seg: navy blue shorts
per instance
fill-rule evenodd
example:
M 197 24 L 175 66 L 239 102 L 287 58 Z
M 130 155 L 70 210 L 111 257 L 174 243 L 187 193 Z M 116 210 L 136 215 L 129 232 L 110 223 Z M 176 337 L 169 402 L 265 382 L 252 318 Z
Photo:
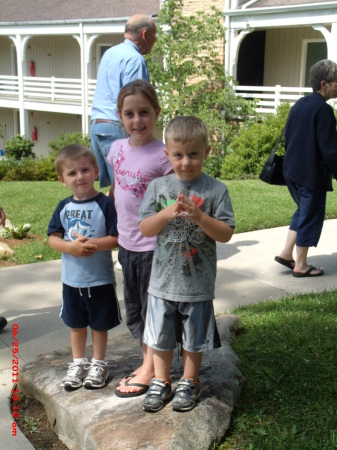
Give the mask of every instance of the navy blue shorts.
M 135 252 L 127 250 L 119 245 L 118 260 L 122 266 L 124 282 L 124 296 L 126 316 L 126 324 L 133 338 L 142 340 L 145 324 L 145 320 L 147 308 L 148 292 L 147 293 L 150 278 L 153 255 L 153 251 L 139 252 Z
M 72 328 L 84 328 L 88 326 L 92 329 L 98 331 L 106 331 L 119 325 L 122 320 L 118 301 L 114 284 L 101 285 L 88 288 L 76 288 L 63 284 L 63 300 L 60 315 L 66 325 Z
M 290 229 L 297 232 L 296 245 L 300 247 L 316 247 L 319 241 L 323 226 L 325 214 L 326 198 L 326 192 L 320 192 L 312 191 L 305 187 L 286 180 L 289 191 L 298 208 L 295 212 L 291 220 Z

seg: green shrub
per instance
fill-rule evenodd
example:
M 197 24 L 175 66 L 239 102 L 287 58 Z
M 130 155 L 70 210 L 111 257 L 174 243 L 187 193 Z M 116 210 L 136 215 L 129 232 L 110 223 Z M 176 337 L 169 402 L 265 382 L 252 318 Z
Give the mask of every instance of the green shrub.
M 19 145 L 21 142 L 24 149 L 31 148 L 34 144 L 33 142 L 20 136 L 17 136 L 6 143 L 6 158 L 0 161 L 0 180 L 7 181 L 53 181 L 57 180 L 57 175 L 54 166 L 54 160 L 57 153 L 64 147 L 71 144 L 81 144 L 90 147 L 90 141 L 88 136 L 80 133 L 65 134 L 61 131 L 59 139 L 52 140 L 48 145 L 51 149 L 49 156 L 45 158 L 36 158 L 32 152 L 27 156 L 23 153 L 30 153 L 27 151 L 20 153 Z M 9 143 L 10 150 L 7 152 L 7 144 Z
M 222 151 L 221 153 L 213 154 L 211 153 L 204 162 L 203 167 L 203 171 L 214 178 L 220 178 L 221 176 L 221 172 L 222 166 L 224 159 L 224 155 Z
M 52 181 L 57 180 L 57 176 L 54 167 L 54 160 L 50 157 L 46 158 L 42 158 L 38 160 L 31 158 L 24 158 L 20 161 L 14 161 L 4 160 L 4 165 L 2 161 L 0 164 L 0 178 L 4 181 Z M 2 176 L 2 166 L 6 166 L 6 171 Z
M 51 149 L 51 150 L 50 154 L 54 157 L 61 149 L 68 145 L 73 144 L 80 144 L 86 146 L 90 148 L 90 140 L 88 135 L 84 135 L 80 132 L 76 132 L 71 134 L 67 133 L 61 132 L 59 138 L 51 141 L 48 145 Z
M 34 147 L 34 143 L 32 140 L 20 135 L 16 135 L 5 143 L 5 158 L 12 158 L 18 160 L 29 157 L 31 158 L 35 158 L 35 154 L 33 152 L 32 148 Z
M 18 165 L 19 162 L 13 159 L 3 159 L 1 160 L 0 161 L 0 180 L 2 180 L 11 169 L 17 165 Z
M 256 176 L 260 173 L 265 162 L 275 145 L 278 138 L 281 133 L 286 121 L 290 108 L 288 102 L 280 105 L 275 114 L 268 114 L 259 122 L 244 124 L 237 134 L 232 140 L 226 150 L 226 155 L 222 167 L 222 177 L 225 179 L 233 179 L 250 176 Z M 279 147 L 278 153 L 284 153 L 283 140 Z

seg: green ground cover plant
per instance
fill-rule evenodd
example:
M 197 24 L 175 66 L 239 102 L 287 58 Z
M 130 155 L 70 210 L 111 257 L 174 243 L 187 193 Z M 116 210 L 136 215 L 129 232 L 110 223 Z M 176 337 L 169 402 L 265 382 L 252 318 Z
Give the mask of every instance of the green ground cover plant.
M 30 241 L 16 247 L 13 259 L 17 265 L 59 259 L 60 255 L 48 246 L 46 232 L 51 216 L 60 200 L 71 194 L 70 189 L 64 187 L 61 183 L 52 181 L 16 182 L 17 181 L 7 182 L 0 181 L 0 201 L 13 225 L 18 226 L 28 222 L 32 227 L 28 236 L 34 237 Z M 293 213 L 295 209 L 295 205 L 288 192 L 287 188 L 282 186 L 270 186 L 257 179 L 226 181 L 232 200 L 236 223 L 236 233 L 289 225 Z M 328 193 L 326 219 L 337 218 L 337 199 L 336 192 Z M 101 190 L 106 194 L 107 188 Z M 95 189 L 100 190 L 97 183 Z M 336 181 L 333 186 L 337 189 Z
M 226 438 L 217 449 L 222 450 L 244 449 L 255 450 L 331 450 L 337 448 L 337 404 L 336 400 L 337 346 L 337 312 L 336 291 L 317 294 L 300 295 L 275 301 L 269 301 L 237 309 L 233 312 L 242 317 L 242 326 L 234 344 L 234 349 L 241 359 L 243 375 L 246 379 L 246 386 L 236 406 L 232 423 Z

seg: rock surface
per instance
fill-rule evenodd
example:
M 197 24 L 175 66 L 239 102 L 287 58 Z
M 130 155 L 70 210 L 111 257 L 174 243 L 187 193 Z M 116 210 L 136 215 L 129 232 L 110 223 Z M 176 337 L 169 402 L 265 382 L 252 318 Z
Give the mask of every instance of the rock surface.
M 88 390 L 81 388 L 76 391 L 66 392 L 61 385 L 61 381 L 71 360 L 71 348 L 65 349 L 49 354 L 41 354 L 31 363 L 25 365 L 20 372 L 19 388 L 25 395 L 34 397 L 42 403 L 46 410 L 50 422 L 54 430 L 69 449 L 92 450 L 122 450 L 131 449 L 166 450 L 207 450 L 224 437 L 230 423 L 232 411 L 244 385 L 244 379 L 240 370 L 240 360 L 231 347 L 232 340 L 241 323 L 240 317 L 233 315 L 223 315 L 216 317 L 222 346 L 204 354 L 200 375 L 202 386 L 202 394 L 199 404 L 190 412 L 180 413 L 174 412 L 168 403 L 160 412 L 153 414 L 142 411 L 143 396 L 126 399 L 115 396 L 114 391 L 120 379 L 141 363 L 141 350 L 139 344 L 127 333 L 109 340 L 107 357 L 110 375 L 109 383 L 104 389 Z M 182 365 L 182 358 L 175 352 L 171 373 L 173 390 L 181 375 Z M 90 358 L 92 348 L 88 347 L 87 354 Z
M 6 243 L 0 242 L 0 259 L 2 259 L 6 257 L 9 257 L 14 255 L 14 252 Z
M 0 259 L 7 258 L 5 257 L 10 257 L 14 255 L 14 251 L 5 243 L 4 242 L 0 242 Z M 13 224 L 7 219 L 6 220 L 5 226 L 11 228 L 13 228 Z M 1 236 L 1 232 L 4 231 L 4 226 L 3 228 L 0 224 L 0 238 Z

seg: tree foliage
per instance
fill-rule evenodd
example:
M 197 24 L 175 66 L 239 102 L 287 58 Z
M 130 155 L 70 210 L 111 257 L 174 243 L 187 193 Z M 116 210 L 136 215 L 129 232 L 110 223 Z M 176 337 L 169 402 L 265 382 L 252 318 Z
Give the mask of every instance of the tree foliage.
M 199 11 L 192 15 L 184 15 L 182 10 L 183 2 L 179 0 L 165 0 L 157 20 L 158 35 L 157 42 L 151 53 L 147 58 L 151 80 L 159 94 L 162 111 L 160 117 L 161 125 L 165 126 L 170 119 L 178 115 L 195 115 L 203 119 L 209 129 L 213 154 L 219 154 L 223 149 L 224 140 L 228 140 L 231 131 L 230 118 L 239 116 L 242 120 L 248 115 L 253 115 L 252 103 L 234 96 L 231 87 L 235 80 L 225 76 L 223 60 L 223 52 L 225 37 L 222 12 L 214 7 L 209 11 Z

